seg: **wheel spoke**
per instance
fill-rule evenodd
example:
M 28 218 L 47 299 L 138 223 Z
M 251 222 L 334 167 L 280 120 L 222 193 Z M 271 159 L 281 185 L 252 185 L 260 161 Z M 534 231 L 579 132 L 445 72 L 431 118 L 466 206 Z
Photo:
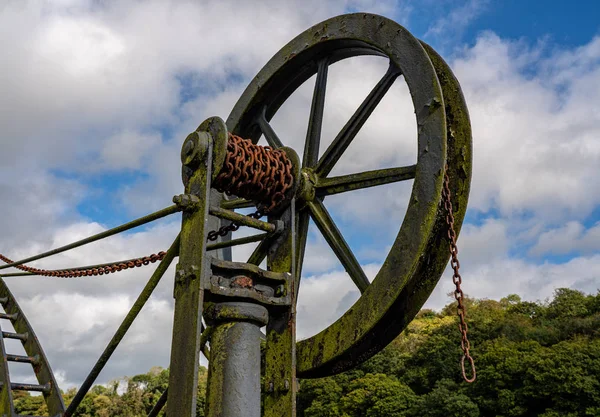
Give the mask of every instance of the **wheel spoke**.
M 296 269 L 295 273 L 296 281 L 296 294 L 297 294 L 299 284 L 302 271 L 304 257 L 307 240 L 310 217 L 308 209 L 304 209 L 299 213 L 296 228 Z
M 401 167 L 370 171 L 355 174 L 319 179 L 315 186 L 317 196 L 326 196 L 345 192 L 355 190 L 372 187 L 415 178 L 416 169 L 416 165 Z
M 310 115 L 308 128 L 303 157 L 303 167 L 312 167 L 317 163 L 319 150 L 324 110 L 325 98 L 328 70 L 328 60 L 325 58 L 318 62 L 318 70 L 313 95 Z
M 399 69 L 390 63 L 390 65 L 386 73 L 369 94 L 339 133 L 318 162 L 315 169 L 316 173 L 322 177 L 327 176 L 341 156 L 350 144 L 386 93 L 393 84 L 396 78 L 401 74 Z
M 316 199 L 307 203 L 311 211 L 311 215 L 317 226 L 353 281 L 362 293 L 369 286 L 369 282 L 360 265 L 339 230 L 335 224 L 321 201 Z
M 275 132 L 272 127 L 266 119 L 266 106 L 263 106 L 262 110 L 259 114 L 257 121 L 258 124 L 269 145 L 273 148 L 279 148 L 284 146 L 281 141 Z

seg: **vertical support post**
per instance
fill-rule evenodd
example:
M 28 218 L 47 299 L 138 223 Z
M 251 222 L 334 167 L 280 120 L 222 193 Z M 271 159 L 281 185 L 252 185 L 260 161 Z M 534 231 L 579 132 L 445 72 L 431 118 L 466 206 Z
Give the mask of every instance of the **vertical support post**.
M 238 302 L 223 302 L 209 305 L 205 313 L 206 322 L 214 328 L 211 337 L 211 358 L 209 364 L 209 384 L 207 390 L 207 417 L 261 417 L 261 354 L 260 350 L 261 338 L 260 328 L 268 322 L 269 313 L 265 307 L 254 303 Z
M 265 370 L 263 392 L 264 417 L 296 417 L 296 394 L 297 390 L 296 367 L 296 294 L 291 294 L 291 305 L 287 309 L 271 312 L 266 332 Z M 285 231 L 273 245 L 273 249 L 268 255 L 267 262 L 268 270 L 276 272 L 291 272 L 292 278 L 291 292 L 296 287 L 295 283 L 298 278 L 294 276 L 295 232 L 295 201 L 292 200 L 290 207 L 278 217 L 271 216 L 268 221 L 273 222 L 278 219 L 283 220 L 286 226 Z
M 200 131 L 191 133 L 184 142 L 181 155 L 183 164 L 182 175 L 185 188 L 185 194 L 197 197 L 183 213 L 179 262 L 176 269 L 174 292 L 175 304 L 173 332 L 170 365 L 169 386 L 167 402 L 167 415 L 181 417 L 195 417 L 196 411 L 203 294 L 201 283 L 202 274 L 205 269 L 205 259 L 208 213 L 210 201 L 210 186 L 212 167 L 213 139 L 209 133 Z

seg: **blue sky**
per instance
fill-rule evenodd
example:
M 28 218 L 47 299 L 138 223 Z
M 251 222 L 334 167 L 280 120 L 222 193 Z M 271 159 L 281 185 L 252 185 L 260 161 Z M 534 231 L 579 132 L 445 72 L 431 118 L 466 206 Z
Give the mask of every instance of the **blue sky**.
M 399 22 L 442 54 L 458 77 L 468 104 L 473 127 L 474 167 L 469 209 L 459 244 L 467 294 L 497 299 L 515 292 L 530 300 L 544 299 L 562 285 L 594 293 L 600 285 L 600 105 L 600 2 L 445 0 L 298 0 L 247 2 L 236 0 L 116 2 L 62 0 L 53 2 L 19 2 L 0 9 L 0 47 L 9 58 L 0 69 L 0 144 L 0 191 L 3 195 L 0 252 L 15 259 L 67 243 L 170 205 L 172 195 L 181 192 L 179 153 L 182 139 L 208 116 L 226 117 L 251 78 L 285 43 L 310 26 L 343 12 L 359 10 L 382 14 Z M 38 334 L 63 386 L 79 383 L 120 321 L 147 277 L 147 271 L 137 270 L 93 280 L 56 281 L 27 278 L 9 281 Z M 326 200 L 327 206 L 360 259 L 368 276 L 374 276 L 397 232 L 410 191 L 410 183 Z M 415 120 L 408 92 L 401 80 L 397 82 L 341 160 L 338 173 L 404 164 L 415 159 Z M 325 241 L 312 229 L 299 305 L 300 337 L 311 335 L 333 321 L 356 299 L 357 293 Z M 172 312 L 172 275 L 164 280 L 116 361 L 100 376 L 103 381 L 167 364 Z M 330 70 L 323 140 L 329 142 L 384 72 L 387 65 L 376 57 L 335 64 Z M 37 264 L 44 269 L 106 262 L 154 253 L 167 247 L 177 232 L 180 218 L 176 217 Z M 272 121 L 286 144 L 301 148 L 312 91 L 310 81 L 293 95 Z M 437 309 L 447 303 L 452 284 L 446 273 L 426 305 Z M 235 254 L 241 259 L 252 249 L 242 249 Z M 54 330 L 55 322 L 65 323 L 65 329 Z M 139 361 L 127 359 L 134 350 Z

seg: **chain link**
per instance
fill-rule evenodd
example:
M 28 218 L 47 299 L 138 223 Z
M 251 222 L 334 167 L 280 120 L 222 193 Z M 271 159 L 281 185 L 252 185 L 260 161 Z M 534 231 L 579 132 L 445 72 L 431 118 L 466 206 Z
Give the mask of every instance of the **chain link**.
M 463 353 L 461 361 L 462 376 L 466 382 L 471 383 L 475 381 L 476 377 L 476 371 L 474 361 L 470 354 L 470 343 L 468 339 L 468 327 L 465 319 L 466 313 L 464 302 L 464 295 L 461 288 L 462 278 L 459 272 L 460 264 L 458 257 L 458 249 L 456 243 L 456 233 L 454 227 L 454 218 L 449 183 L 448 170 L 448 166 L 446 166 L 442 193 L 442 197 L 446 213 L 446 222 L 448 226 L 449 249 L 451 256 L 451 266 L 454 272 L 452 279 L 455 286 L 454 296 L 457 301 L 457 314 L 459 318 L 459 330 L 461 334 L 461 346 Z M 465 360 L 468 360 L 472 373 L 472 378 L 467 377 L 465 367 Z
M 230 232 L 237 231 L 242 224 L 236 222 L 232 222 L 228 225 L 222 226 L 217 230 L 209 231 L 207 239 L 209 241 L 213 241 L 217 240 L 219 236 L 224 237 Z M 246 216 L 256 219 L 260 219 L 264 214 L 259 210 Z
M 216 178 L 212 185 L 217 190 L 226 194 L 248 199 L 256 202 L 258 210 L 262 215 L 273 211 L 285 200 L 287 192 L 292 188 L 294 181 L 292 173 L 293 168 L 291 160 L 287 156 L 284 150 L 253 144 L 250 139 L 245 139 L 229 133 L 226 158 L 222 170 Z
M 257 219 L 275 210 L 285 201 L 287 192 L 292 188 L 294 181 L 292 173 L 293 167 L 284 150 L 256 145 L 250 140 L 229 133 L 226 158 L 222 170 L 213 183 L 214 188 L 229 195 L 234 195 L 257 202 L 258 210 L 247 216 Z M 130 268 L 139 267 L 162 260 L 167 252 L 162 251 L 157 254 L 116 263 L 89 268 L 54 270 L 39 269 L 23 265 L 15 266 L 20 270 L 38 275 L 65 278 L 74 278 L 84 276 L 94 276 L 117 272 Z M 236 222 L 232 222 L 208 233 L 208 241 L 216 241 L 219 236 L 225 236 L 230 232 L 238 230 L 241 224 Z M 0 254 L 0 260 L 10 264 L 12 260 Z
M 75 278 L 83 276 L 95 276 L 118 272 L 126 269 L 144 266 L 162 260 L 167 253 L 162 251 L 157 254 L 133 259 L 126 261 L 118 262 L 106 265 L 101 265 L 90 268 L 82 268 L 55 270 L 48 270 L 35 268 L 24 265 L 18 265 L 14 267 L 17 269 L 37 275 L 64 278 Z M 0 259 L 8 264 L 14 262 L 0 253 Z
M 243 198 L 249 199 L 257 203 L 258 210 L 247 217 L 258 219 L 274 210 L 286 199 L 286 193 L 293 187 L 292 163 L 283 150 L 253 144 L 250 139 L 244 139 L 229 132 L 226 156 L 222 170 L 212 184 L 214 188 L 221 192 Z M 230 232 L 237 231 L 242 224 L 235 222 L 228 224 L 208 233 L 208 241 L 216 241 L 219 236 L 224 237 Z

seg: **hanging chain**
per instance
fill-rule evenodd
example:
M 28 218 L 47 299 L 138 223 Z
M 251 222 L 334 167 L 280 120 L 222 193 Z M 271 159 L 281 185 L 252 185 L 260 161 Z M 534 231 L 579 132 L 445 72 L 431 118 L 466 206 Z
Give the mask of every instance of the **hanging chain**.
M 213 241 L 217 240 L 219 236 L 224 237 L 230 232 L 237 231 L 242 224 L 236 222 L 232 222 L 228 225 L 223 226 L 216 230 L 210 231 L 206 240 Z M 256 219 L 260 219 L 264 214 L 259 210 L 246 216 Z
M 18 265 L 14 267 L 17 269 L 37 275 L 64 278 L 75 278 L 83 276 L 95 276 L 118 272 L 124 270 L 131 268 L 144 266 L 162 260 L 167 253 L 162 251 L 157 254 L 153 254 L 149 256 L 137 258 L 125 261 L 102 265 L 89 268 L 82 268 L 55 270 L 48 270 L 35 268 L 24 265 Z M 0 259 L 8 264 L 13 263 L 12 260 L 0 254 Z
M 463 353 L 461 361 L 462 376 L 466 382 L 471 383 L 475 381 L 476 377 L 476 371 L 474 361 L 470 354 L 470 344 L 467 333 L 468 327 L 465 320 L 466 312 L 464 301 L 464 295 L 461 288 L 462 278 L 459 272 L 460 264 L 458 257 L 458 249 L 456 243 L 456 233 L 454 227 L 454 218 L 449 185 L 448 166 L 446 166 L 442 193 L 442 197 L 445 209 L 447 213 L 446 218 L 446 222 L 448 226 L 448 236 L 450 243 L 449 249 L 451 256 L 451 266 L 454 272 L 452 278 L 456 288 L 454 292 L 454 296 L 457 301 L 457 314 L 459 318 L 459 328 L 461 335 L 461 346 Z M 465 365 L 465 360 L 468 360 L 472 371 L 472 377 L 468 378 L 466 374 Z

